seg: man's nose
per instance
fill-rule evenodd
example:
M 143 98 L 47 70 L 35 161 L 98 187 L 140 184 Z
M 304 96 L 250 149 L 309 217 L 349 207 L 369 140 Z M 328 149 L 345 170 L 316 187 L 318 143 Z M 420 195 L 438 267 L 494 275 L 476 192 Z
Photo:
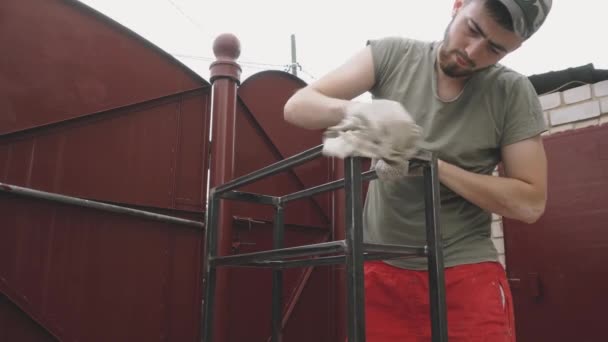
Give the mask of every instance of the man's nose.
M 467 55 L 472 62 L 479 60 L 482 56 L 484 52 L 484 41 L 481 39 L 474 39 L 469 41 L 469 43 L 465 49 L 465 51 Z

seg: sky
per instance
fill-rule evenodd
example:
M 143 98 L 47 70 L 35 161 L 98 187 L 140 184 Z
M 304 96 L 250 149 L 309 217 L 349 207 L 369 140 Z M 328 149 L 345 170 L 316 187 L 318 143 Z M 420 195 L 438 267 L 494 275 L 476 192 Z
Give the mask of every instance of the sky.
M 302 68 L 297 75 L 309 83 L 341 64 L 365 45 L 365 40 L 390 36 L 401 36 L 424 40 L 440 40 L 451 17 L 453 0 L 427 0 L 423 1 L 403 0 L 327 0 L 323 1 L 263 0 L 145 0 L 80 0 L 85 4 L 110 17 L 174 56 L 205 79 L 209 78 L 209 64 L 214 58 L 211 44 L 218 35 L 226 32 L 235 34 L 241 42 L 241 54 L 239 61 L 243 69 L 242 80 L 255 73 L 269 69 L 283 70 L 291 61 L 291 35 L 295 34 L 297 61 Z M 608 69 L 608 35 L 604 25 L 608 4 L 602 0 L 553 0 L 553 8 L 542 28 L 518 50 L 504 58 L 501 63 L 526 75 L 555 71 L 591 63 L 598 69 Z

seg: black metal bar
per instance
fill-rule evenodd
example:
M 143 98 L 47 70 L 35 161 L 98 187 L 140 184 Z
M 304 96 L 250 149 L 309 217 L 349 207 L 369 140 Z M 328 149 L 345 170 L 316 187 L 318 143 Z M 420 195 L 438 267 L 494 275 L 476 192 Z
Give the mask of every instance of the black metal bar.
M 345 245 L 343 241 L 334 241 L 330 242 L 327 242 L 309 245 L 299 246 L 259 252 L 241 254 L 228 256 L 216 257 L 209 261 L 215 266 L 230 266 L 264 260 L 271 260 L 283 258 L 320 255 L 326 254 L 343 252 L 345 249 Z
M 2 183 L 0 183 L 0 192 L 44 200 L 52 202 L 82 207 L 118 214 L 122 214 L 162 222 L 204 229 L 205 225 L 201 222 L 189 220 L 161 214 L 104 203 L 80 198 L 41 191 L 23 187 Z
M 412 158 L 411 158 L 410 162 L 413 161 L 415 162 L 418 161 L 431 163 L 434 157 L 433 153 L 427 150 L 419 149 L 416 155 Z
M 209 196 L 208 206 L 206 214 L 206 220 L 207 228 L 205 232 L 205 251 L 206 259 L 204 263 L 204 277 L 203 282 L 204 292 L 202 317 L 203 323 L 201 329 L 202 342 L 211 342 L 213 337 L 213 321 L 216 280 L 216 267 L 210 262 L 217 254 L 217 226 L 219 210 L 219 199 L 211 192 Z
M 273 270 L 272 289 L 272 342 L 282 342 L 282 311 L 283 303 L 282 305 L 283 289 L 283 271 L 279 269 Z M 273 247 L 275 250 L 283 248 L 284 242 L 284 207 L 278 204 L 276 207 L 273 230 Z
M 330 182 L 317 186 L 300 191 L 280 197 L 279 200 L 281 203 L 285 203 L 296 200 L 312 196 L 317 194 L 334 190 L 344 187 L 344 179 L 334 181 Z M 362 181 L 366 181 L 376 179 L 377 177 L 375 170 L 369 170 L 362 173 L 361 177 Z
M 399 255 L 422 256 L 427 256 L 427 246 L 413 246 L 399 245 L 379 244 L 363 243 L 363 250 L 368 253 L 384 253 L 390 255 Z
M 322 265 L 327 265 L 340 264 L 345 262 L 345 255 L 339 255 L 337 256 L 313 257 L 312 258 L 288 260 L 261 260 L 235 265 L 229 265 L 225 267 L 248 268 L 270 268 L 283 269 L 301 267 L 306 267 Z
M 263 260 L 246 263 L 235 265 L 231 265 L 228 267 L 249 268 L 269 268 L 284 269 L 300 267 L 320 266 L 325 265 L 345 264 L 347 256 L 343 255 L 334 256 L 316 257 L 303 259 L 291 260 Z M 371 253 L 369 254 L 364 254 L 364 260 L 384 260 L 405 259 L 414 257 L 417 255 L 397 255 L 389 253 Z
M 447 330 L 447 314 L 445 294 L 445 286 L 443 256 L 442 239 L 439 222 L 440 204 L 439 182 L 437 166 L 437 159 L 434 155 L 430 164 L 424 167 L 425 199 L 426 229 L 427 235 L 428 253 L 427 257 L 428 261 L 429 290 L 430 300 L 430 314 L 433 342 L 446 342 L 448 337 Z
M 337 180 L 310 188 L 283 196 L 279 198 L 280 203 L 285 203 L 296 200 L 312 196 L 317 194 L 334 190 L 344 187 L 344 179 Z M 422 150 L 418 154 L 416 158 L 410 161 L 410 166 L 415 167 L 427 164 L 430 157 L 430 153 Z M 369 181 L 378 178 L 374 169 L 363 172 L 361 175 L 361 181 Z
M 294 167 L 321 156 L 323 145 L 318 146 L 287 158 L 246 175 L 237 178 L 217 187 L 215 191 L 218 195 L 228 191 L 236 189 L 266 177 L 283 171 Z
M 220 197 L 224 199 L 239 201 L 248 202 L 259 204 L 268 205 L 276 205 L 279 201 L 279 197 L 271 196 L 260 194 L 244 192 L 236 191 L 230 191 L 223 193 Z
M 361 342 L 365 341 L 365 313 L 364 300 L 363 249 L 362 216 L 362 191 L 361 168 L 361 161 L 359 157 L 349 157 L 344 160 L 345 168 L 345 179 L 344 179 L 346 199 L 346 216 L 345 221 L 346 227 L 346 259 L 347 281 L 347 292 L 348 314 L 347 318 L 348 326 L 348 342 Z

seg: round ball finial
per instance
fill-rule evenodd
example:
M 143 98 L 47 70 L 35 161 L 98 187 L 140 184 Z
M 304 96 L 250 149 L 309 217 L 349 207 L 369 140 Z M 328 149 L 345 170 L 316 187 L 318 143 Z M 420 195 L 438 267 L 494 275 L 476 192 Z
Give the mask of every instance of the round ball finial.
M 215 40 L 213 44 L 213 50 L 214 54 L 218 60 L 236 60 L 240 55 L 240 42 L 237 37 L 233 34 L 229 33 L 225 33 L 218 36 Z

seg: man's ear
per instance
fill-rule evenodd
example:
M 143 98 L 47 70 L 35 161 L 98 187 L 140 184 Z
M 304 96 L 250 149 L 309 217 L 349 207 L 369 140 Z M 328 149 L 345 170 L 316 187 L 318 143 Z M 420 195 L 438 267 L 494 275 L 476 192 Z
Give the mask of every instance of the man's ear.
M 455 17 L 458 12 L 464 5 L 464 0 L 455 0 L 453 5 L 452 16 Z

